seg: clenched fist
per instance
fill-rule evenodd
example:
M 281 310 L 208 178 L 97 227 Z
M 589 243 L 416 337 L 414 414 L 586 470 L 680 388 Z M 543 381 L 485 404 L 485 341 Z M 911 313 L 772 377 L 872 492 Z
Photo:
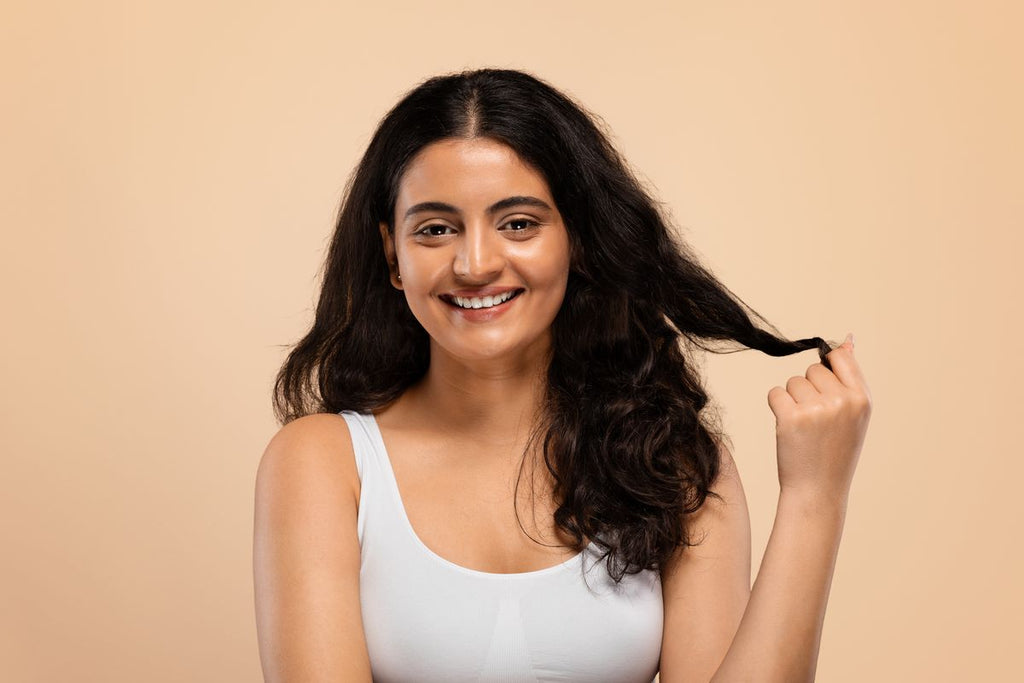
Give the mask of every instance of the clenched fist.
M 778 471 L 781 493 L 794 493 L 846 501 L 870 418 L 872 406 L 870 392 L 854 353 L 853 337 L 851 333 L 843 343 L 826 355 L 832 371 L 819 362 L 810 366 L 804 376 L 791 377 L 784 388 L 775 385 L 768 393 L 768 403 L 776 418 L 776 432 Z

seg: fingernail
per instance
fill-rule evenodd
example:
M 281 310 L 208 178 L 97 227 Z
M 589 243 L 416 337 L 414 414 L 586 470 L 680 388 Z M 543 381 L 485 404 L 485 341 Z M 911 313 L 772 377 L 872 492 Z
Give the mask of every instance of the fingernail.
M 854 337 L 852 332 L 849 332 L 844 342 L 848 340 L 852 349 L 855 346 Z

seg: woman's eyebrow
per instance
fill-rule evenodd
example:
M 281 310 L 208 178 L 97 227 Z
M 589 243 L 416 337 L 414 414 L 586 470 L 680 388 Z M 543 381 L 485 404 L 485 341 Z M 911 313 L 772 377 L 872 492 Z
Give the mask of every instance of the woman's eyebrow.
M 529 206 L 542 209 L 551 210 L 550 206 L 541 199 L 531 196 L 512 196 L 499 200 L 485 210 L 490 216 L 503 210 L 517 206 Z M 405 212 L 405 220 L 416 213 L 430 211 L 460 214 L 459 209 L 448 203 L 436 201 L 428 201 L 415 204 Z

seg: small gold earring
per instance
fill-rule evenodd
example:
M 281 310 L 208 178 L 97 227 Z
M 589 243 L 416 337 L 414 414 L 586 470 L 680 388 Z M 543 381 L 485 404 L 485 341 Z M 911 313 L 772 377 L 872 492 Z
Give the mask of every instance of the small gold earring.
M 399 281 L 401 281 L 401 274 L 396 272 L 396 279 Z

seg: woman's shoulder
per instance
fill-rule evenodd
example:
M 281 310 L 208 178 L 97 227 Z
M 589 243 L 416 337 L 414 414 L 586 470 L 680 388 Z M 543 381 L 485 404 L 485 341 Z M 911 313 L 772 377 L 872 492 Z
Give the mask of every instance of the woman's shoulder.
M 280 491 L 304 495 L 304 490 L 312 486 L 333 488 L 335 494 L 350 493 L 354 502 L 358 504 L 359 478 L 350 431 L 344 416 L 333 413 L 316 413 L 297 418 L 280 427 L 270 440 L 261 458 L 257 472 L 257 485 L 269 486 Z
M 287 672 L 330 670 L 334 679 L 370 681 L 369 666 L 359 616 L 360 539 L 358 533 L 358 502 L 352 495 L 353 457 L 345 418 L 339 415 L 319 414 L 295 419 L 279 429 L 270 440 L 259 466 L 256 482 L 253 533 L 253 573 L 260 652 L 269 680 L 293 679 Z

